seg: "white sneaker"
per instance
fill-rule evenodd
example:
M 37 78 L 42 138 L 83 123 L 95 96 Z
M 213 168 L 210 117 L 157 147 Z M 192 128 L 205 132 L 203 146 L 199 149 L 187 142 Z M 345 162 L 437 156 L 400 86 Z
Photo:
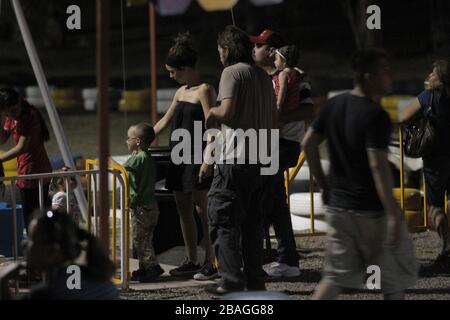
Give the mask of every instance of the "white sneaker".
M 300 276 L 301 273 L 298 267 L 290 266 L 286 264 L 282 263 L 274 262 L 273 263 L 267 264 L 263 266 L 264 271 L 268 274 L 269 277 L 279 278 L 286 277 L 296 277 Z

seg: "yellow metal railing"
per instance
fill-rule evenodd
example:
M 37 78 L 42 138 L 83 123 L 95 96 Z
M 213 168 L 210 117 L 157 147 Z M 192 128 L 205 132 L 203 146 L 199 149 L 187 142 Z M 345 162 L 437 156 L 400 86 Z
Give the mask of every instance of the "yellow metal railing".
M 120 278 L 114 278 L 114 282 L 117 284 L 121 284 L 126 287 L 128 285 L 129 277 L 129 259 L 130 229 L 129 206 L 129 185 L 128 174 L 125 168 L 122 166 L 114 164 L 109 164 L 107 169 L 119 172 L 123 179 L 124 196 L 123 203 L 124 207 L 121 208 L 122 214 L 122 234 L 120 246 L 122 254 L 121 255 L 122 273 Z M 111 199 L 112 219 L 112 225 L 111 258 L 114 264 L 117 265 L 117 256 L 116 252 L 117 238 L 117 181 L 118 177 L 113 174 Z M 89 217 L 94 216 L 94 235 L 96 231 L 96 209 L 94 205 L 96 198 L 97 184 L 94 176 L 93 185 L 93 190 L 91 187 L 91 179 L 88 179 L 87 184 L 88 195 L 87 199 L 88 203 L 88 207 Z M 86 160 L 86 170 L 91 170 L 95 167 L 100 165 L 98 160 Z M 92 231 L 92 226 L 91 219 L 88 219 L 88 228 L 91 233 Z
M 402 127 L 400 126 L 398 131 L 399 135 L 400 171 L 400 206 L 404 214 L 406 215 L 405 210 L 405 201 L 404 162 L 403 133 Z M 288 205 L 290 208 L 289 188 L 290 184 L 295 178 L 305 162 L 305 153 L 302 151 L 297 162 L 296 166 L 285 171 L 285 185 Z M 315 229 L 314 202 L 314 180 L 310 172 L 310 233 L 297 233 L 296 236 L 322 235 L 324 232 L 317 232 Z M 425 179 L 423 176 L 423 183 L 422 187 L 423 197 L 423 224 L 415 226 L 415 227 L 409 231 L 415 232 L 421 232 L 427 230 L 429 227 L 427 216 L 427 200 Z M 447 215 L 449 211 L 448 200 L 448 193 L 445 196 L 445 212 Z
M 315 225 L 314 202 L 314 180 L 311 173 L 310 171 L 310 186 L 309 190 L 310 196 L 310 231 L 305 233 L 301 232 L 302 233 L 294 232 L 295 237 L 313 236 L 324 235 L 324 232 L 319 232 L 315 230 Z M 289 188 L 290 184 L 295 178 L 305 162 L 306 158 L 304 152 L 302 151 L 299 156 L 296 166 L 290 169 L 287 169 L 285 173 L 285 186 L 288 206 L 290 210 L 290 205 Z

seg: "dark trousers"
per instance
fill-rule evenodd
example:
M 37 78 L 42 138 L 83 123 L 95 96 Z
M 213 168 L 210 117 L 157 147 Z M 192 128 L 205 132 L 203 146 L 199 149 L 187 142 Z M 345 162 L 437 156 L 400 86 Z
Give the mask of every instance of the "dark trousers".
M 279 170 L 276 175 L 268 177 L 268 186 L 270 189 L 270 196 L 266 200 L 266 204 L 264 207 L 266 215 L 265 220 L 266 226 L 273 225 L 278 245 L 277 249 L 278 257 L 277 262 L 297 267 L 299 266 L 299 256 L 296 250 L 296 245 L 292 225 L 290 211 L 287 202 L 285 183 L 285 174 L 286 169 L 295 166 L 301 151 L 299 143 L 282 139 L 280 139 L 279 150 Z
M 22 203 L 22 209 L 24 218 L 25 226 L 28 233 L 29 222 L 30 223 L 33 217 L 33 211 L 40 208 L 39 199 L 39 188 L 20 188 L 20 192 Z M 47 209 L 51 207 L 51 202 L 48 194 L 49 192 L 49 184 L 45 184 L 43 187 L 44 208 Z
M 222 285 L 226 288 L 232 290 L 242 290 L 246 287 L 250 290 L 265 290 L 264 279 L 264 273 L 262 269 L 263 259 L 263 198 L 265 194 L 265 182 L 266 176 L 261 176 L 259 167 L 255 165 L 216 165 L 212 185 L 208 195 L 208 216 L 211 240 L 213 244 L 219 265 L 219 273 L 222 278 Z
M 445 193 L 450 191 L 450 156 L 444 156 L 442 157 L 437 157 L 430 159 L 423 159 L 424 163 L 423 171 L 425 176 L 426 190 L 427 204 L 436 207 L 443 209 L 445 208 Z

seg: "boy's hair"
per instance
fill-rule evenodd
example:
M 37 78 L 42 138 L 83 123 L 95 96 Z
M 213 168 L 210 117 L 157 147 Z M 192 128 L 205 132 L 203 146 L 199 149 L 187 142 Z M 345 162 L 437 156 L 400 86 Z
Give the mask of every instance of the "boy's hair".
M 289 46 L 284 46 L 277 50 L 277 53 L 281 55 L 281 57 L 285 60 L 288 67 L 296 67 L 298 63 L 300 54 L 298 47 L 294 45 L 287 45 Z
M 249 36 L 242 30 L 232 25 L 228 25 L 223 32 L 219 33 L 217 43 L 222 48 L 228 48 L 228 55 L 224 66 L 229 66 L 241 62 L 252 64 L 254 63 L 252 56 L 253 47 L 250 40 Z
M 193 43 L 192 38 L 189 32 L 184 32 L 186 33 L 181 33 L 174 39 L 175 43 L 170 49 L 168 55 L 166 59 L 166 65 L 170 66 L 177 69 L 181 69 L 183 67 L 194 67 L 196 64 L 198 56 L 197 51 L 193 47 Z
M 143 144 L 146 146 L 150 146 L 153 141 L 155 138 L 155 132 L 153 127 L 148 123 L 143 122 L 133 125 L 132 127 L 136 132 L 137 136 L 141 139 Z
M 450 97 L 450 62 L 449 64 L 450 59 L 438 59 L 432 64 L 433 68 L 436 68 L 437 75 L 443 86 L 443 91 L 445 91 L 446 95 Z
M 355 84 L 361 84 L 364 80 L 365 74 L 370 73 L 374 73 L 377 67 L 380 60 L 389 58 L 385 50 L 380 48 L 367 48 L 358 51 L 353 55 L 352 62 L 352 67 L 355 74 L 354 79 Z

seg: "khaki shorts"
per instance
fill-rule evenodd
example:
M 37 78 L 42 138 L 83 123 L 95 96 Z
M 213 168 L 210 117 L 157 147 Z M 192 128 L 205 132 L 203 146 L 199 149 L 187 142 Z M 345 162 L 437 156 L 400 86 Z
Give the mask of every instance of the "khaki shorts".
M 375 273 L 367 266 L 378 266 L 380 271 L 380 286 L 383 293 L 393 293 L 402 291 L 416 284 L 418 273 L 418 264 L 414 256 L 414 248 L 403 220 L 402 225 L 400 239 L 396 248 L 388 248 L 383 245 L 386 233 L 386 215 L 381 211 L 359 211 L 334 208 L 328 208 L 327 213 L 328 233 L 323 276 L 325 280 L 330 282 L 336 286 L 346 288 L 371 289 L 366 283 L 367 278 Z M 374 280 L 372 276 L 370 281 Z

